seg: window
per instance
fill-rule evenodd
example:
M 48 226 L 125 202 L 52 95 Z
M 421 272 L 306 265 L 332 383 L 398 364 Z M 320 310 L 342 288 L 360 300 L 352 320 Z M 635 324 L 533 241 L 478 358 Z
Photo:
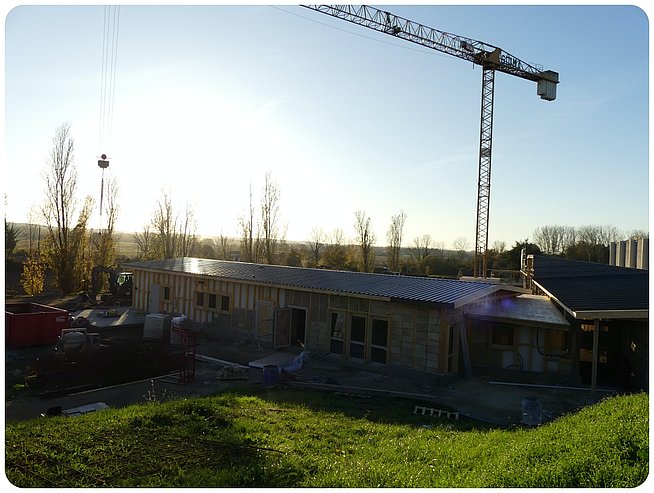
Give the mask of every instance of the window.
M 491 331 L 491 345 L 498 346 L 506 346 L 513 347 L 514 343 L 514 333 L 513 326 L 501 324 L 493 324 Z
M 567 354 L 569 351 L 569 335 L 568 331 L 544 330 L 544 349 L 547 354 Z
M 230 300 L 229 296 L 221 296 L 221 311 L 229 312 L 230 308 Z
M 373 362 L 387 364 L 387 354 L 388 322 L 384 320 L 374 319 L 372 321 L 371 345 L 370 360 Z
M 344 315 L 340 313 L 331 312 L 331 331 L 330 352 L 337 354 L 343 354 L 344 344 Z
M 352 358 L 364 359 L 365 354 L 366 318 L 358 316 L 352 316 L 350 323 L 350 335 L 349 356 Z
M 196 292 L 196 306 L 204 307 L 206 302 L 206 307 L 211 310 L 221 311 L 226 312 L 230 312 L 230 296 L 220 295 L 213 293 Z

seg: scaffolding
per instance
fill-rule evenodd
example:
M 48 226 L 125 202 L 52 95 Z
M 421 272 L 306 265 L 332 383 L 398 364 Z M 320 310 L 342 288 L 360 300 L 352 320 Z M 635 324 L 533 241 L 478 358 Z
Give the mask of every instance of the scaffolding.
M 173 325 L 172 329 L 177 336 L 177 340 L 179 347 L 180 362 L 179 363 L 179 374 L 178 383 L 186 383 L 195 379 L 195 370 L 197 339 L 197 332 L 190 328 L 182 326 L 177 326 Z

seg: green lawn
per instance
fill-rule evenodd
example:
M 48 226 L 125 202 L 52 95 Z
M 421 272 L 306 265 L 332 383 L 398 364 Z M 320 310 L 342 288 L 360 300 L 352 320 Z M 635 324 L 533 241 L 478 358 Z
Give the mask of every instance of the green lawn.
M 296 392 L 275 388 L 258 396 L 235 392 L 211 397 L 150 403 L 73 418 L 47 418 L 6 426 L 6 475 L 14 485 L 22 487 L 347 487 L 634 487 L 644 482 L 648 474 L 648 394 L 615 397 L 536 429 L 504 430 L 480 427 L 471 422 L 414 416 L 412 401 L 375 398 L 361 398 L 317 392 Z

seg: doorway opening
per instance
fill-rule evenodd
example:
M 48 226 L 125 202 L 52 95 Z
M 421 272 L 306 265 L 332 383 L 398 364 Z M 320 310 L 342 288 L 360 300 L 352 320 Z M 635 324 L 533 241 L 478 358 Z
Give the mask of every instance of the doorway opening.
M 306 327 L 306 309 L 291 307 L 291 344 L 296 345 L 294 344 L 304 345 L 305 341 Z

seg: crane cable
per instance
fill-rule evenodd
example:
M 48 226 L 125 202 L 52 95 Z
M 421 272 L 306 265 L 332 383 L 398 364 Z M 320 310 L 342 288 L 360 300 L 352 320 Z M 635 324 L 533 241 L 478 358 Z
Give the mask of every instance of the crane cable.
M 107 156 L 111 143 L 115 89 L 116 71 L 118 48 L 118 38 L 120 6 L 105 6 L 104 11 L 102 56 L 100 90 L 100 105 L 98 145 L 102 161 L 106 165 L 101 166 L 102 170 L 100 201 L 100 222 L 102 223 L 102 217 L 104 186 L 104 175 L 105 169 L 108 165 Z

